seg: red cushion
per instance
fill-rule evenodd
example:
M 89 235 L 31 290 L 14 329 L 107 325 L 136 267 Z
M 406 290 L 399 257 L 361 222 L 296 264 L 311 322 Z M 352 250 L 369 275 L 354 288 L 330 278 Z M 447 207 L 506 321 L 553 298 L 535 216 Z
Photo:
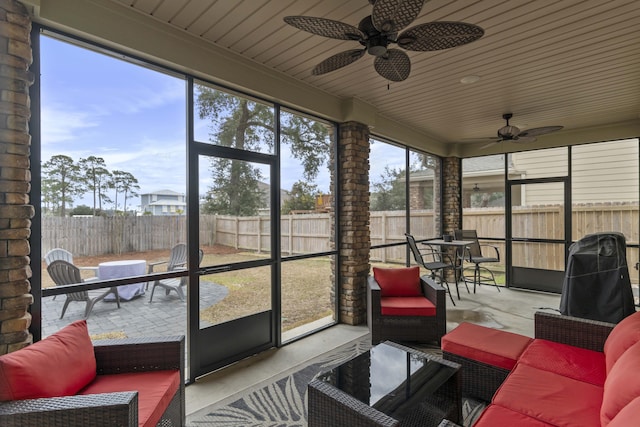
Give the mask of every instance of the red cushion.
M 526 347 L 532 342 L 531 338 L 521 335 L 466 322 L 464 322 L 442 338 L 442 349 L 447 352 L 504 369 L 511 370 Z
M 552 425 L 528 416 L 497 405 L 491 404 L 486 408 L 473 426 L 478 427 L 514 426 L 521 427 L 548 427 Z
M 523 363 L 536 368 L 556 373 L 574 379 L 591 383 L 599 386 L 603 386 L 606 378 L 604 353 L 585 349 L 555 342 L 540 339 L 536 339 L 528 346 L 520 357 L 518 363 Z
M 500 387 L 494 396 L 492 402 L 496 404 L 556 426 L 575 427 L 600 426 L 600 409 L 602 402 L 603 388 L 598 386 L 518 363 L 514 369 Z
M 637 425 L 639 421 L 640 415 L 640 397 L 637 397 L 633 400 L 622 409 L 619 412 L 611 421 L 606 427 L 627 427 Z
M 86 321 L 82 320 L 73 322 L 47 338 L 12 353 L 0 356 L 0 401 L 5 401 L 74 395 L 94 379 L 96 375 L 96 361 L 92 343 L 88 333 Z
M 381 288 L 381 296 L 417 296 L 422 295 L 420 280 L 420 268 L 418 266 L 406 268 L 383 268 L 373 267 L 374 278 Z
M 607 374 L 618 359 L 627 349 L 640 340 L 640 312 L 637 312 L 621 320 L 613 329 L 605 342 L 604 349 L 606 360 Z
M 407 297 L 381 297 L 381 314 L 384 315 L 407 316 L 436 316 L 436 307 L 432 302 L 423 296 L 409 296 Z
M 604 427 L 628 404 L 637 397 L 640 396 L 640 341 L 632 346 L 621 355 L 610 371 L 605 382 L 603 400 L 601 412 L 601 422 Z
M 180 372 L 176 370 L 164 370 L 160 371 L 139 372 L 110 375 L 98 375 L 95 380 L 78 394 L 84 395 L 128 391 L 138 391 L 138 426 L 156 426 L 178 389 L 180 381 Z

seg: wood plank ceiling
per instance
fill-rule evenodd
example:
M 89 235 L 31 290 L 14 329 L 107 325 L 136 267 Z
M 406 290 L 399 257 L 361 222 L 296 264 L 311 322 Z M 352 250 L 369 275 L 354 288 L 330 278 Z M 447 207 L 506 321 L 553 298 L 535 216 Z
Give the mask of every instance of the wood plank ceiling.
M 360 20 L 371 13 L 371 5 L 365 0 L 112 0 L 251 60 L 339 97 L 354 97 L 375 106 L 381 115 L 415 128 L 437 140 L 445 142 L 463 142 L 467 139 L 491 136 L 503 125 L 502 113 L 514 112 L 512 123 L 524 129 L 552 125 L 562 125 L 568 130 L 638 120 L 640 115 L 640 0 L 426 0 L 419 17 L 409 26 L 434 21 L 461 21 L 481 26 L 485 31 L 484 37 L 473 43 L 452 49 L 433 52 L 407 52 L 413 66 L 408 80 L 390 84 L 373 70 L 373 57 L 367 55 L 342 69 L 320 76 L 310 75 L 314 66 L 331 55 L 361 46 L 356 42 L 329 39 L 298 30 L 284 23 L 283 16 L 302 15 L 328 18 L 357 26 Z M 480 81 L 464 85 L 459 81 L 466 76 L 480 76 Z

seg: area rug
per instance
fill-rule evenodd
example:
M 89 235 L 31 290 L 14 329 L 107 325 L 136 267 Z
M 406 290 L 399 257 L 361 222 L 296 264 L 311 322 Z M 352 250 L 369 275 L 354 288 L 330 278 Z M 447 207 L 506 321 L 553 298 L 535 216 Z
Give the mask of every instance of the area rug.
M 286 373 L 240 392 L 229 398 L 187 416 L 187 425 L 194 427 L 210 426 L 223 427 L 307 427 L 306 415 L 307 383 L 318 375 L 370 349 L 370 336 L 365 336 L 317 357 L 303 366 L 299 366 Z M 463 403 L 463 426 L 471 426 L 484 407 L 484 403 L 464 398 Z M 421 351 L 439 355 L 439 348 L 427 347 L 419 347 Z

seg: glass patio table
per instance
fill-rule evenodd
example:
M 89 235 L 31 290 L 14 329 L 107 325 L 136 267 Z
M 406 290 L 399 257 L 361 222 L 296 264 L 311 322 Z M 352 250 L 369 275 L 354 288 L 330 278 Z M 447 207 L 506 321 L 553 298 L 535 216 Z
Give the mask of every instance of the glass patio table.
M 361 425 L 384 426 L 436 426 L 445 418 L 458 423 L 461 419 L 461 393 L 459 369 L 461 365 L 388 341 L 373 347 L 368 351 L 320 375 L 308 384 L 308 427 L 329 427 Z

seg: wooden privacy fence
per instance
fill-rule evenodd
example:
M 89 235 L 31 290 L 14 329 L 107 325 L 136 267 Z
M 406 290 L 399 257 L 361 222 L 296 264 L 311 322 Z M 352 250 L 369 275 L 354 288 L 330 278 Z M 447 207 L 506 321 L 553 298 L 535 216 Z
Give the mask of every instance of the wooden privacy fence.
M 55 247 L 61 247 L 70 251 L 76 256 L 89 256 L 168 249 L 177 243 L 186 241 L 186 216 L 140 216 L 136 217 L 85 217 L 77 218 L 43 217 L 43 254 Z M 242 250 L 270 251 L 270 218 L 260 216 L 240 217 L 213 215 L 200 215 L 200 244 L 204 246 L 223 245 Z M 620 230 L 625 234 L 628 244 L 639 242 L 639 212 L 637 204 L 592 204 L 573 206 L 573 238 L 578 239 L 593 230 Z M 330 214 L 285 215 L 281 219 L 281 247 L 284 254 L 296 254 L 322 252 L 331 250 L 330 238 L 332 230 Z M 553 205 L 514 208 L 512 223 L 514 237 L 553 239 L 561 238 L 564 225 L 563 207 Z M 564 246 L 559 244 L 516 243 L 514 247 L 513 265 L 528 267 L 534 260 L 537 267 L 564 270 Z M 371 246 L 405 242 L 406 218 L 403 211 L 371 212 L 370 218 Z M 499 208 L 464 209 L 463 229 L 477 229 L 478 236 L 504 238 L 505 220 L 504 210 Z M 429 211 L 411 211 L 411 233 L 419 239 L 436 237 L 433 213 Z M 400 246 L 373 250 L 371 254 L 372 261 L 405 263 L 406 247 Z M 638 260 L 638 249 L 629 249 L 627 255 L 629 265 L 633 266 Z M 504 242 L 490 242 L 496 245 L 504 255 Z

